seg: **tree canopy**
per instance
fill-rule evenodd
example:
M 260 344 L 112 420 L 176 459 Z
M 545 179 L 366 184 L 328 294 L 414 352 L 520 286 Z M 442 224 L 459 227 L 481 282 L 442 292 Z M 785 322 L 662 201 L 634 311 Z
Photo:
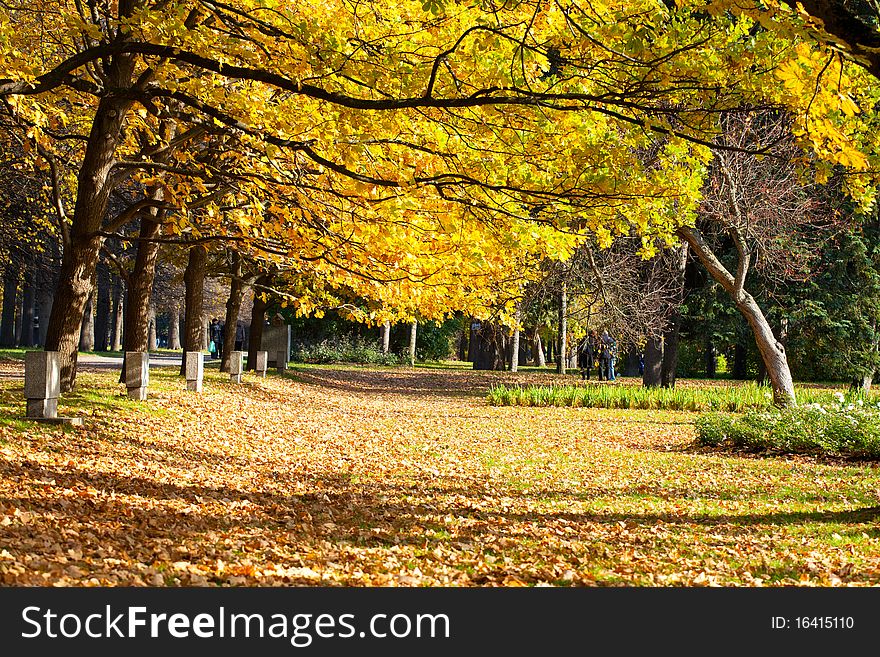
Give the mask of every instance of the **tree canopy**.
M 585 239 L 607 248 L 618 237 L 636 235 L 645 258 L 676 242 L 678 228 L 693 224 L 713 150 L 739 149 L 718 138 L 725 115 L 782 108 L 791 113 L 793 134 L 822 164 L 812 168 L 819 183 L 843 166 L 847 191 L 863 208 L 871 204 L 878 134 L 874 107 L 879 98 L 861 40 L 843 49 L 831 21 L 824 32 L 811 15 L 781 3 L 664 3 L 654 0 L 606 2 L 393 2 L 297 4 L 252 0 L 230 4 L 188 0 L 54 0 L 7 3 L 0 15 L 0 98 L 4 111 L 26 137 L 36 165 L 66 171 L 72 248 L 65 250 L 68 308 L 83 308 L 100 243 L 129 223 L 146 217 L 160 226 L 140 239 L 187 242 L 220 239 L 282 271 L 292 301 L 304 314 L 319 310 L 331 290 L 345 288 L 373 303 L 367 318 L 441 317 L 457 309 L 485 315 L 485 290 L 520 290 L 536 270 L 523 264 L 544 258 L 566 260 Z M 75 323 L 55 317 L 48 342 L 59 349 Z M 118 213 L 109 212 L 111 199 L 128 188 L 130 203 Z M 774 143 L 758 143 L 749 149 L 772 158 Z

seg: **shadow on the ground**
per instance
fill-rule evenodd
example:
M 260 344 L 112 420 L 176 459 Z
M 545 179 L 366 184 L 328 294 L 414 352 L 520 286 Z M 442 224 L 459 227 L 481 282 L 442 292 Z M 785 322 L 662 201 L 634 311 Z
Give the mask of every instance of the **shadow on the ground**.
M 0 461 L 0 474 L 43 493 L 26 496 L 0 498 L 0 506 L 51 517 L 68 528 L 80 523 L 105 527 L 104 547 L 127 546 L 134 539 L 173 538 L 180 541 L 207 532 L 250 531 L 254 530 L 296 532 L 304 540 L 328 540 L 340 543 L 439 545 L 450 539 L 459 543 L 474 540 L 485 543 L 488 534 L 494 539 L 517 539 L 529 534 L 540 537 L 544 527 L 562 524 L 574 528 L 575 534 L 588 539 L 597 527 L 627 527 L 632 536 L 655 527 L 712 527 L 713 534 L 736 541 L 751 526 L 781 526 L 815 523 L 870 525 L 859 529 L 877 538 L 880 532 L 874 523 L 880 515 L 880 505 L 846 510 L 781 511 L 737 514 L 694 514 L 683 512 L 622 513 L 618 512 L 570 512 L 562 510 L 511 511 L 500 501 L 495 508 L 486 507 L 482 486 L 477 482 L 400 486 L 382 482 L 352 483 L 349 478 L 308 474 L 282 476 L 317 492 L 301 495 L 286 495 L 264 490 L 243 490 L 229 486 L 184 485 L 136 476 L 85 471 L 74 468 L 53 468 L 30 462 L 16 463 Z M 557 491 L 538 490 L 525 493 L 512 490 L 499 490 L 500 499 L 521 497 L 529 501 L 629 497 L 651 493 L 644 486 L 594 490 L 578 495 Z M 14 544 L 17 533 L 33 531 L 27 526 L 3 527 L 4 542 Z M 174 510 L 176 501 L 199 506 L 197 511 Z M 333 528 L 323 529 L 323 520 L 332 520 Z M 716 491 L 706 490 L 700 493 L 719 498 Z M 291 525 L 290 518 L 308 519 Z M 235 502 L 236 510 L 231 514 L 228 507 Z M 462 502 L 463 495 L 474 502 Z M 618 537 L 623 544 L 631 539 Z
M 481 397 L 486 395 L 489 387 L 494 383 L 500 382 L 497 377 L 473 375 L 466 378 L 456 371 L 447 370 L 438 372 L 419 370 L 414 371 L 392 370 L 383 371 L 373 370 L 367 371 L 345 370 L 309 370 L 301 369 L 291 371 L 287 376 L 302 384 L 362 395 L 378 393 L 406 396 L 435 396 L 453 398 Z M 459 377 L 454 388 L 448 387 L 450 376 Z
M 603 486 L 517 489 L 515 482 L 493 478 L 491 491 L 480 471 L 467 476 L 430 477 L 416 472 L 405 480 L 377 479 L 299 470 L 293 462 L 289 471 L 251 459 L 112 433 L 98 422 L 93 428 L 108 445 L 121 444 L 119 459 L 122 468 L 136 456 L 139 461 L 164 458 L 185 471 L 193 464 L 207 465 L 217 480 L 251 472 L 252 487 L 161 480 L 144 474 L 105 471 L 0 459 L 0 477 L 13 482 L 18 493 L 0 496 L 0 513 L 25 512 L 35 517 L 0 528 L 0 544 L 13 551 L 24 544 L 41 559 L 61 569 L 66 563 L 53 545 L 65 545 L 74 530 L 84 552 L 124 561 L 151 559 L 150 553 L 188 542 L 215 541 L 217 536 L 258 537 L 267 545 L 254 549 L 253 559 L 279 559 L 270 552 L 277 545 L 296 545 L 296 552 L 323 552 L 328 542 L 336 549 L 410 546 L 429 554 L 435 548 L 467 553 L 482 550 L 527 549 L 530 542 L 541 543 L 544 550 L 567 562 L 572 556 L 569 538 L 580 540 L 581 557 L 597 557 L 607 550 L 644 549 L 645 537 L 662 527 L 667 545 L 678 545 L 696 530 L 708 529 L 719 544 L 734 545 L 746 535 L 765 535 L 764 527 L 794 527 L 806 524 L 850 525 L 872 538 L 879 538 L 880 505 L 845 510 L 824 508 L 831 503 L 818 492 L 799 499 L 813 510 L 694 514 L 686 510 L 696 499 L 749 501 L 749 491 L 707 487 L 663 487 L 652 482 Z M 297 380 L 315 386 L 367 394 L 371 392 L 460 397 L 459 390 L 448 390 L 450 372 L 359 371 L 296 372 Z M 85 435 L 64 442 L 72 463 L 94 454 Z M 289 404 L 290 398 L 256 384 L 241 385 L 242 394 L 260 395 Z M 486 380 L 459 380 L 470 395 L 480 394 Z M 617 502 L 626 509 L 646 509 L 630 513 L 602 509 Z M 548 541 L 548 532 L 564 529 L 566 540 Z M 784 566 L 767 567 L 768 576 L 782 577 Z M 880 581 L 880 573 L 860 574 L 860 580 Z M 762 502 L 773 490 L 761 490 Z M 172 552 L 166 560 L 185 557 Z M 283 492 L 306 490 L 304 495 Z
M 222 546 L 214 544 L 222 537 L 232 537 L 235 544 L 257 542 L 246 555 L 259 561 L 305 563 L 296 554 L 354 550 L 381 551 L 405 546 L 423 555 L 442 548 L 453 564 L 481 558 L 481 554 L 505 554 L 507 549 L 529 550 L 529 542 L 540 542 L 544 555 L 562 562 L 573 558 L 603 560 L 612 553 L 643 549 L 647 538 L 673 548 L 697 528 L 709 528 L 717 547 L 733 546 L 759 526 L 793 526 L 809 522 L 853 526 L 853 530 L 877 539 L 880 505 L 855 509 L 708 515 L 682 512 L 627 513 L 598 511 L 581 513 L 558 510 L 513 511 L 500 499 L 487 506 L 483 487 L 477 481 L 426 482 L 422 485 L 396 485 L 390 482 L 354 482 L 343 476 L 279 473 L 274 475 L 285 487 L 295 483 L 313 493 L 288 495 L 274 491 L 156 481 L 148 477 L 45 466 L 29 462 L 12 463 L 0 461 L 0 475 L 16 481 L 31 493 L 0 497 L 0 508 L 27 514 L 29 520 L 1 528 L 2 543 L 15 554 L 26 549 L 38 572 L 63 571 L 69 567 L 70 542 L 88 561 L 85 573 L 113 578 L 120 562 L 149 565 L 193 560 L 211 569 Z M 559 501 L 644 494 L 644 489 L 594 490 L 572 496 L 568 491 L 498 491 L 503 497 L 545 501 L 555 495 Z M 796 559 L 792 564 L 752 568 L 755 576 L 786 577 L 797 568 Z M 503 566 L 499 571 L 472 579 L 474 584 L 504 577 Z M 859 581 L 879 581 L 878 573 L 854 572 Z M 543 581 L 545 574 L 519 574 L 525 582 Z M 564 530 L 566 540 L 546 541 Z M 577 555 L 572 554 L 571 540 L 579 541 Z M 259 584 L 260 577 L 249 576 L 245 582 Z M 850 571 L 839 573 L 845 581 Z M 654 534 L 660 528 L 665 537 Z

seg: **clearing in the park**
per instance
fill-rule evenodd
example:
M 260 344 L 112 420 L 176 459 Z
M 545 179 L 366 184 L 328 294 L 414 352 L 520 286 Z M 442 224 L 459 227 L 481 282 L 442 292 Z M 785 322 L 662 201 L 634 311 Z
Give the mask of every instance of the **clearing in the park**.
M 694 435 L 695 412 L 489 405 L 486 392 L 497 383 L 548 383 L 559 379 L 545 373 L 478 373 L 449 366 L 432 368 L 298 367 L 283 375 L 246 373 L 240 386 L 213 368 L 206 368 L 203 394 L 192 394 L 175 368 L 153 368 L 148 402 L 131 401 L 116 371 L 84 368 L 75 391 L 60 399 L 59 414 L 84 417 L 84 427 L 60 427 L 25 421 L 21 360 L 0 363 L 0 581 L 7 585 L 348 585 L 352 586 L 687 585 L 791 586 L 876 585 L 880 582 L 880 536 L 877 528 L 879 477 L 876 461 L 747 452 L 698 446 Z M 680 380 L 683 389 L 709 383 Z M 632 386 L 637 382 L 621 379 L 606 385 Z

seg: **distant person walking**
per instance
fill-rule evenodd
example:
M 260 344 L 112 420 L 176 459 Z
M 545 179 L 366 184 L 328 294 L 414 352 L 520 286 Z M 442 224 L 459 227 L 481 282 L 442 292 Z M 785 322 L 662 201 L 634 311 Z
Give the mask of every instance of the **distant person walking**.
M 616 342 L 609 334 L 607 330 L 603 330 L 600 340 L 600 353 L 599 357 L 600 363 L 600 379 L 611 381 L 615 380 L 614 365 L 614 361 L 616 357 Z
M 609 336 L 611 340 L 610 347 L 609 372 L 609 380 L 613 381 L 616 380 L 616 367 L 618 356 L 618 349 L 616 340 L 613 337 Z
M 245 334 L 245 327 L 243 322 L 239 320 L 236 324 L 235 345 L 235 351 L 242 351 L 246 335 Z
M 578 365 L 580 369 L 582 380 L 590 380 L 590 371 L 593 366 L 595 358 L 595 353 L 596 335 L 593 329 L 584 338 L 580 344 L 578 356 Z
M 208 327 L 208 349 L 210 354 L 210 358 L 212 359 L 216 358 L 217 350 L 217 341 L 218 333 L 217 324 L 218 320 L 216 318 L 212 318 Z
M 222 358 L 223 338 L 223 324 L 216 318 L 211 320 L 210 333 L 211 344 L 213 345 L 212 354 L 212 358 Z

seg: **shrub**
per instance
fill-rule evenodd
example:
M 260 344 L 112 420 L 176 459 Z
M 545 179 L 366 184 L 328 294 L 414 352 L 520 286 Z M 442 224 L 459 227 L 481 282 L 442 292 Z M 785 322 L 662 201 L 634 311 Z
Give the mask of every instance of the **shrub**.
M 880 402 L 857 399 L 851 402 L 840 396 L 835 403 L 827 404 L 812 403 L 798 408 L 767 411 L 751 411 L 739 417 L 715 413 L 706 414 L 695 421 L 699 443 L 714 446 L 727 446 L 757 450 L 776 450 L 788 453 L 815 453 L 866 458 L 880 458 Z
M 400 355 L 393 353 L 383 353 L 377 344 L 372 341 L 357 337 L 349 337 L 345 336 L 323 341 L 313 345 L 295 345 L 292 354 L 292 361 L 317 364 L 346 363 L 381 365 L 397 365 L 405 361 Z
M 733 420 L 731 416 L 719 413 L 708 413 L 698 417 L 695 423 L 697 429 L 698 439 L 702 444 L 712 446 L 719 446 L 729 439 L 732 429 Z
M 736 386 L 712 386 L 667 388 L 647 388 L 639 386 L 598 384 L 551 386 L 512 386 L 498 385 L 491 388 L 488 395 L 490 405 L 561 406 L 631 409 L 662 409 L 667 410 L 741 412 L 752 410 L 767 410 L 772 408 L 772 393 L 770 387 L 752 383 Z M 844 397 L 841 392 L 833 393 L 827 390 L 799 389 L 795 393 L 800 404 L 834 403 L 837 394 L 848 403 L 855 403 L 860 398 L 864 404 L 865 398 L 855 394 Z
M 417 358 L 422 361 L 441 361 L 450 357 L 454 352 L 455 338 L 462 328 L 462 319 L 454 318 L 441 322 L 429 321 L 420 323 L 417 332 Z

